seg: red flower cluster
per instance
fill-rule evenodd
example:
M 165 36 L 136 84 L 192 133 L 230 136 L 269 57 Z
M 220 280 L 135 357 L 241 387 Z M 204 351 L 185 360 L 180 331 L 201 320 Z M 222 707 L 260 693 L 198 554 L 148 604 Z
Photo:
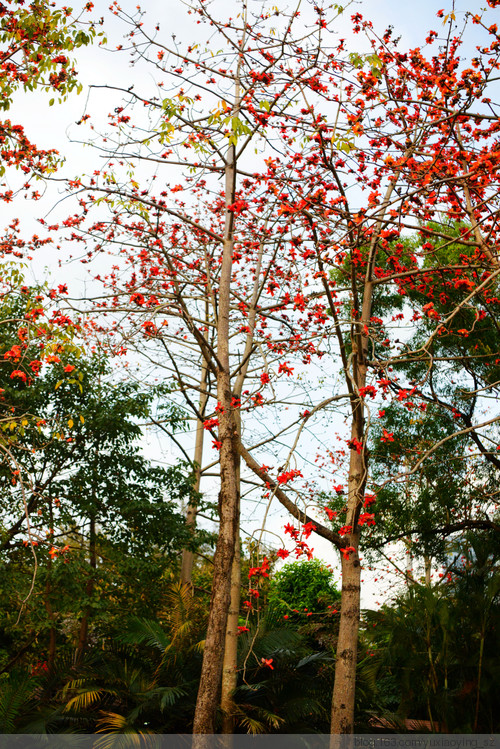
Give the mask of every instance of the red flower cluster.
M 262 577 L 269 577 L 269 560 L 265 556 L 260 567 L 253 567 L 249 569 L 248 577 L 250 578 L 255 576 Z
M 279 485 L 285 484 L 297 477 L 304 477 L 301 471 L 297 469 L 293 469 L 289 471 L 282 473 L 277 476 L 277 481 Z

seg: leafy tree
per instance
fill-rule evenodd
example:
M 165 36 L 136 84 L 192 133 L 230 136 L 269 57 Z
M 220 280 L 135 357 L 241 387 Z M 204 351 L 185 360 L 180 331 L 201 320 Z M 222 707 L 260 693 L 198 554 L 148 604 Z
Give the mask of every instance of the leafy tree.
M 96 36 L 96 30 L 93 24 L 85 23 L 71 16 L 72 10 L 66 6 L 58 8 L 48 0 L 34 0 L 26 5 L 18 0 L 5 0 L 0 9 L 0 110 L 9 111 L 15 92 L 20 88 L 27 92 L 38 88 L 57 94 L 60 102 L 73 90 L 80 92 L 82 87 L 77 80 L 77 74 L 70 54 L 79 47 L 91 43 Z M 14 124 L 7 118 L 0 122 L 0 141 L 2 145 L 0 168 L 0 176 L 5 173 L 6 167 L 13 166 L 22 170 L 25 175 L 51 174 L 57 163 L 57 151 L 53 149 L 46 151 L 39 149 L 26 138 L 23 126 Z M 11 201 L 13 193 L 11 189 L 0 195 L 0 199 Z M 88 2 L 84 10 L 90 10 L 93 4 Z
M 169 468 L 158 467 L 143 456 L 138 441 L 142 433 L 139 419 L 148 420 L 155 399 L 168 397 L 165 392 L 143 391 L 137 383 L 121 382 L 111 376 L 110 365 L 100 356 L 69 358 L 48 364 L 31 386 L 12 388 L 8 397 L 23 414 L 45 414 L 45 418 L 24 426 L 9 450 L 17 468 L 14 480 L 12 467 L 4 463 L 0 471 L 3 510 L 1 583 L 9 605 L 2 611 L 3 629 L 10 641 L 28 630 L 40 640 L 48 635 L 49 667 L 54 664 L 57 637 L 67 649 L 76 647 L 81 658 L 91 635 L 98 638 L 110 623 L 131 609 L 148 611 L 161 593 L 162 577 L 183 546 L 196 544 L 198 539 L 187 532 L 179 506 L 192 494 L 191 468 L 180 464 Z M 183 417 L 165 403 L 162 414 L 174 425 Z M 158 579 L 158 584 L 144 588 L 141 579 Z M 34 556 L 38 567 L 36 579 L 32 581 Z M 39 596 L 44 601 L 44 611 L 38 605 Z M 29 594 L 33 584 L 36 595 Z
M 243 631 L 239 638 L 238 662 L 240 667 L 238 684 L 233 694 L 233 712 L 239 732 L 252 733 L 303 733 L 328 732 L 329 712 L 331 697 L 333 662 L 333 654 L 328 642 L 312 635 L 309 627 L 298 628 L 296 622 L 288 622 L 270 606 L 258 622 L 251 623 L 247 631 Z
M 372 510 L 377 513 L 378 523 L 371 528 L 365 540 L 367 548 L 382 548 L 388 541 L 405 540 L 410 555 L 445 558 L 450 537 L 469 528 L 481 528 L 496 527 L 491 513 L 495 505 L 497 493 L 493 468 L 480 457 L 471 459 L 469 435 L 456 435 L 457 425 L 452 415 L 437 404 L 429 403 L 423 412 L 410 411 L 396 400 L 385 407 L 383 424 L 375 424 L 371 436 L 371 457 L 373 468 L 374 490 Z M 445 440 L 421 466 L 414 467 L 425 453 L 441 440 Z M 384 428 L 395 436 L 392 442 L 383 441 Z

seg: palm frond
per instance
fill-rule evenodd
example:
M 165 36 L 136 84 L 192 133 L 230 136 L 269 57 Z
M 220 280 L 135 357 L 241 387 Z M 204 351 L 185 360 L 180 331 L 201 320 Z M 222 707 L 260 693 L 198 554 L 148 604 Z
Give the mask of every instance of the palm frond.
M 163 687 L 158 690 L 160 697 L 160 710 L 163 711 L 167 706 L 171 706 L 180 698 L 187 695 L 187 691 L 181 687 Z
M 165 594 L 166 609 L 168 613 L 168 617 L 171 623 L 173 632 L 173 637 L 176 638 L 181 627 L 189 620 L 192 613 L 194 601 L 191 586 L 178 582 L 171 585 Z
M 312 715 L 318 715 L 323 712 L 323 708 L 319 701 L 308 696 L 301 696 L 287 700 L 283 707 L 285 714 L 291 718 L 295 719 L 299 717 L 308 717 Z
M 130 743 L 124 743 L 123 746 L 138 747 L 144 747 L 147 743 L 148 736 L 149 732 L 139 730 L 133 725 L 128 716 L 112 712 L 103 712 L 101 717 L 97 722 L 97 733 L 120 734 L 124 734 L 130 739 Z M 149 735 L 150 740 L 153 738 Z M 113 743 L 112 746 L 118 745 Z M 114 738 L 116 742 L 116 736 Z
M 8 679 L 2 682 L 0 688 L 0 732 L 6 734 L 15 733 L 16 717 L 17 719 L 23 707 L 29 700 L 33 694 L 37 683 L 28 673 L 19 675 L 10 675 Z
M 88 685 L 82 687 L 78 694 L 74 695 L 66 704 L 63 709 L 66 711 L 74 710 L 79 711 L 88 709 L 102 698 L 103 694 L 116 694 L 116 690 L 105 689 L 101 687 Z
M 277 730 L 285 723 L 285 719 L 269 710 L 263 707 L 257 707 L 256 710 L 258 716 L 262 718 L 269 727 Z
M 329 661 L 331 662 L 335 660 L 326 653 L 322 652 L 316 652 L 306 656 L 299 661 L 295 667 L 297 669 L 302 668 L 312 663 L 315 663 L 319 661 Z
M 132 617 L 128 620 L 126 630 L 118 636 L 118 640 L 125 644 L 134 645 L 147 644 L 159 650 L 163 653 L 170 647 L 171 642 L 164 630 L 156 621 L 136 617 Z
M 302 643 L 303 638 L 299 633 L 289 628 L 285 628 L 267 631 L 264 623 L 255 637 L 255 631 L 250 631 L 240 638 L 240 647 L 239 660 L 243 661 L 247 658 L 250 648 L 258 661 L 262 657 L 269 657 L 279 653 L 288 654 L 294 652 Z
M 263 722 L 253 718 L 244 711 L 244 705 L 238 705 L 234 712 L 233 716 L 237 724 L 238 725 L 245 729 L 248 734 L 257 735 L 266 733 L 266 727 Z

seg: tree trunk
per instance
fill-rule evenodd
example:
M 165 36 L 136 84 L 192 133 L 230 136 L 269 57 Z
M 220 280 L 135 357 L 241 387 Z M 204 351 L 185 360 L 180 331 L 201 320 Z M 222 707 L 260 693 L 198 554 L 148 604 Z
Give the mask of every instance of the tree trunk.
M 360 395 L 361 388 L 366 386 L 368 352 L 368 336 L 365 332 L 370 322 L 373 294 L 373 285 L 371 280 L 376 253 L 376 240 L 374 236 L 371 245 L 364 284 L 360 322 L 351 329 L 352 351 L 345 372 L 347 385 L 354 391 L 351 398 L 352 416 L 346 524 L 351 528 L 349 535 L 349 547 L 342 553 L 342 573 L 341 610 L 331 714 L 331 734 L 352 734 L 354 727 L 355 688 L 356 681 L 357 650 L 360 616 L 361 571 L 358 551 L 360 530 L 358 520 L 363 505 L 364 493 L 368 477 L 368 455 L 365 444 L 364 400 Z M 352 362 L 352 375 L 349 370 L 349 362 Z M 339 337 L 339 344 L 343 347 L 343 340 Z M 352 281 L 355 288 L 355 271 Z
M 237 660 L 238 640 L 238 625 L 240 608 L 241 586 L 241 561 L 240 544 L 238 539 L 236 545 L 231 574 L 231 594 L 225 642 L 221 694 L 221 709 L 223 713 L 222 734 L 232 734 L 234 730 L 234 719 L 231 714 L 233 707 L 232 695 L 237 686 L 238 668 Z
M 51 600 L 52 586 L 52 557 L 49 555 L 47 562 L 47 574 L 45 588 L 44 602 L 48 617 L 50 621 L 49 640 L 49 646 L 47 664 L 50 672 L 52 670 L 54 665 L 56 653 L 56 629 L 55 625 L 56 619 L 53 609 Z M 54 526 L 53 509 L 52 496 L 49 501 L 49 513 L 51 528 L 55 527 Z
M 93 514 L 90 520 L 89 545 L 89 562 L 90 566 L 89 577 L 86 585 L 85 592 L 88 598 L 92 595 L 95 582 L 94 577 L 97 564 L 96 543 L 96 524 L 95 517 Z M 88 637 L 88 628 L 91 608 L 88 604 L 85 608 L 80 624 L 79 634 L 77 647 L 76 658 L 77 663 L 81 662 L 85 650 L 87 645 Z
M 335 671 L 335 678 L 332 702 L 331 729 L 331 734 L 349 734 L 353 732 L 354 722 L 355 690 L 358 639 L 360 612 L 360 579 L 361 569 L 358 554 L 351 551 L 348 558 L 342 558 L 342 569 L 341 612 Z
M 360 613 L 361 569 L 358 552 L 359 544 L 359 527 L 357 523 L 364 494 L 367 477 L 367 456 L 365 448 L 359 446 L 355 449 L 351 445 L 348 486 L 347 515 L 346 522 L 351 528 L 349 535 L 349 546 L 345 551 L 341 550 L 342 566 L 341 610 L 337 648 L 331 718 L 331 734 L 352 734 L 354 727 L 355 688 L 356 680 L 357 653 Z M 363 444 L 364 434 L 363 402 L 359 399 L 353 409 L 351 439 Z M 356 384 L 358 388 L 364 386 L 366 374 L 365 368 L 360 368 Z
M 424 558 L 425 572 L 425 582 L 426 586 L 430 587 L 431 585 L 431 559 L 429 556 L 425 556 Z
M 359 527 L 357 523 L 366 481 L 366 456 L 364 448 L 359 451 L 351 448 L 349 478 L 347 522 L 352 528 L 349 538 L 349 547 L 342 555 L 341 612 L 337 648 L 331 719 L 331 734 L 352 734 L 354 726 L 354 717 L 357 653 L 360 613 L 361 569 L 358 552 L 359 542 Z M 359 400 L 354 410 L 351 435 L 362 442 L 364 429 L 362 404 Z
M 414 582 L 413 560 L 412 545 L 412 537 L 408 537 L 404 540 L 406 547 L 406 583 L 409 587 L 409 585 Z
M 51 601 L 52 586 L 51 585 L 51 578 L 52 560 L 49 556 L 47 563 L 47 575 L 45 587 L 44 600 L 45 608 L 50 621 L 49 638 L 49 647 L 47 660 L 47 664 L 50 672 L 52 670 L 54 665 L 56 652 L 56 636 L 55 617 Z
M 229 346 L 230 291 L 234 244 L 234 213 L 228 208 L 234 202 L 236 186 L 236 150 L 233 142 L 228 149 L 225 171 L 225 196 L 226 206 L 224 240 L 218 294 L 217 345 L 217 387 L 220 453 L 219 531 L 214 560 L 214 571 L 209 614 L 203 659 L 193 726 L 193 734 L 213 734 L 220 690 L 224 652 L 224 644 L 230 599 L 231 571 L 238 531 L 239 511 L 239 500 L 237 476 L 238 456 L 238 436 L 231 388 Z M 239 85 L 237 81 L 233 116 L 239 116 L 240 99 Z M 194 740 L 193 747 L 201 746 L 203 742 Z
M 194 492 L 199 493 L 201 481 L 201 466 L 203 455 L 204 427 L 201 419 L 198 419 L 197 424 L 194 456 L 195 472 Z M 192 572 L 194 560 L 194 555 L 192 551 L 184 549 L 182 553 L 182 557 L 180 575 L 180 583 L 191 585 Z M 200 388 L 201 392 L 199 406 L 199 412 L 202 417 L 205 411 L 208 395 L 206 388 L 207 384 L 207 374 L 208 370 L 205 358 L 203 358 L 200 382 Z M 197 509 L 197 505 L 190 502 L 187 509 L 186 516 L 186 525 L 193 530 L 196 522 Z
M 238 497 L 236 477 L 235 451 L 233 443 L 235 429 L 230 406 L 229 376 L 227 375 L 227 387 L 222 392 L 223 384 L 219 392 L 219 402 L 224 404 L 219 421 L 219 438 L 222 443 L 220 453 L 221 487 L 219 497 L 219 531 L 214 559 L 214 571 L 207 629 L 202 666 L 193 726 L 193 734 L 213 734 L 215 730 L 215 720 L 221 681 L 225 637 L 230 597 L 231 571 L 235 547 L 235 540 L 238 528 Z

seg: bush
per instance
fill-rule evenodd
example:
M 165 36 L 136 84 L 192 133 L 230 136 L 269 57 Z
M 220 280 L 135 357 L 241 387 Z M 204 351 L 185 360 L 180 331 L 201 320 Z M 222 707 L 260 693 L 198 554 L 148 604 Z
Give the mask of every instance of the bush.
M 319 560 L 313 559 L 306 561 L 298 561 L 287 564 L 271 579 L 268 598 L 269 603 L 277 615 L 299 617 L 305 620 L 307 616 L 323 613 L 338 603 L 340 596 L 333 578 L 333 573 L 330 567 Z

